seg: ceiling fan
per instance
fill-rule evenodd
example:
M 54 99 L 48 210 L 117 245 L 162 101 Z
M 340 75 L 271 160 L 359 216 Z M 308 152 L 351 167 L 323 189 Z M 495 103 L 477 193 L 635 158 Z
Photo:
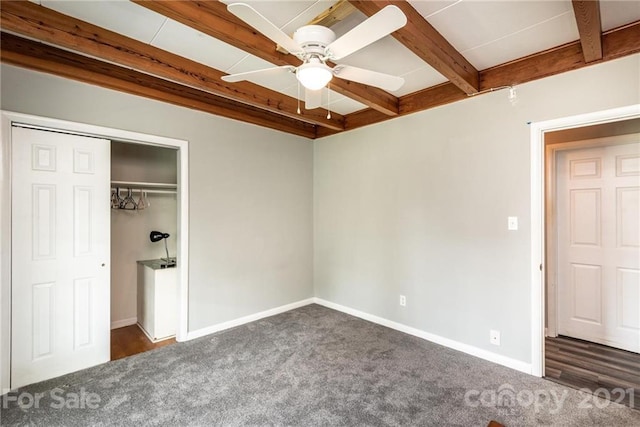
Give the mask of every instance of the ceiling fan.
M 326 86 L 334 76 L 339 78 L 377 87 L 389 91 L 398 90 L 404 83 L 404 78 L 342 64 L 338 64 L 332 68 L 325 62 L 343 58 L 388 35 L 405 25 L 407 21 L 406 16 L 397 6 L 388 5 L 336 40 L 336 34 L 329 28 L 318 25 L 303 26 L 296 30 L 292 38 L 286 34 L 252 7 L 244 3 L 228 4 L 227 9 L 234 15 L 301 60 L 302 64 L 297 67 L 290 65 L 269 68 L 223 76 L 222 80 L 229 82 L 243 81 L 257 76 L 274 75 L 285 73 L 293 73 L 305 89 L 305 109 L 313 109 L 321 106 L 321 89 Z

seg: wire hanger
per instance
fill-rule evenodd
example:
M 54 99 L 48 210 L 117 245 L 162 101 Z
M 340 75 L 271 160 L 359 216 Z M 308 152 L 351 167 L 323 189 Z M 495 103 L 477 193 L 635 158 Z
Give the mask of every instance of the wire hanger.
M 138 209 L 138 206 L 136 202 L 133 197 L 132 189 L 128 187 L 127 195 L 120 203 L 119 208 L 121 209 L 130 210 L 134 210 Z

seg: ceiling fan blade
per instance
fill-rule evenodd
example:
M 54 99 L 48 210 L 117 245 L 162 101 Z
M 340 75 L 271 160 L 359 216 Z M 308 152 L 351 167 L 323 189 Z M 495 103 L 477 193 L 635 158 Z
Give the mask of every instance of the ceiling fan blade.
M 305 53 L 302 47 L 290 37 L 252 7 L 244 3 L 234 3 L 227 6 L 228 11 L 261 33 L 292 54 L 296 55 Z
M 387 91 L 394 91 L 400 89 L 404 83 L 404 78 L 355 67 L 347 65 L 338 65 L 333 70 L 334 76 L 343 79 L 360 83 L 371 86 L 374 86 Z
M 392 5 L 388 5 L 348 32 L 327 46 L 326 50 L 332 59 L 339 59 L 345 57 L 358 50 L 384 37 L 398 29 L 403 27 L 406 23 L 407 19 L 403 12 L 396 6 Z
M 234 83 L 245 80 L 249 80 L 253 77 L 260 76 L 265 76 L 281 74 L 288 72 L 293 73 L 297 67 L 291 66 L 281 66 L 279 67 L 274 67 L 246 72 L 226 75 L 221 77 L 222 81 Z
M 322 101 L 322 89 L 316 90 L 312 90 L 305 88 L 305 110 L 309 110 L 321 107 Z

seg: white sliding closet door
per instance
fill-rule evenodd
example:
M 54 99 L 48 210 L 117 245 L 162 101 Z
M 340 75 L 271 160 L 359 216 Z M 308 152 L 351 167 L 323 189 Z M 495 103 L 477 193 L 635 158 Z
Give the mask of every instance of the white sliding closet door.
M 15 127 L 12 131 L 12 325 L 11 388 L 19 387 L 106 362 L 110 360 L 110 226 L 110 140 Z

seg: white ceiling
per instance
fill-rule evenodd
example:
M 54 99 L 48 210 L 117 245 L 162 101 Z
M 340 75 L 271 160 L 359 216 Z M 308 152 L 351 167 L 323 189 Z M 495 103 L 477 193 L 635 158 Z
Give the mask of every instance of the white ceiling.
M 579 36 L 570 0 L 506 1 L 465 0 L 409 0 L 412 6 L 480 71 L 502 63 L 577 40 Z M 43 0 L 35 2 L 63 13 L 125 35 L 228 73 L 242 72 L 271 67 L 270 63 L 131 2 L 122 0 L 98 1 L 94 0 L 76 1 Z M 446 79 L 393 38 L 389 36 L 337 62 L 404 77 L 406 84 L 393 95 L 402 96 L 446 81 Z M 249 4 L 289 34 L 334 4 L 337 0 L 241 0 Z M 640 20 L 640 0 L 613 1 L 600 0 L 603 31 Z M 284 75 L 277 78 L 261 79 L 254 82 L 296 98 L 298 90 L 294 75 Z M 344 115 L 363 109 L 364 105 L 331 91 L 330 98 L 330 109 Z M 366 18 L 362 13 L 357 12 L 331 28 L 340 36 Z M 234 0 L 223 0 L 228 4 Z

